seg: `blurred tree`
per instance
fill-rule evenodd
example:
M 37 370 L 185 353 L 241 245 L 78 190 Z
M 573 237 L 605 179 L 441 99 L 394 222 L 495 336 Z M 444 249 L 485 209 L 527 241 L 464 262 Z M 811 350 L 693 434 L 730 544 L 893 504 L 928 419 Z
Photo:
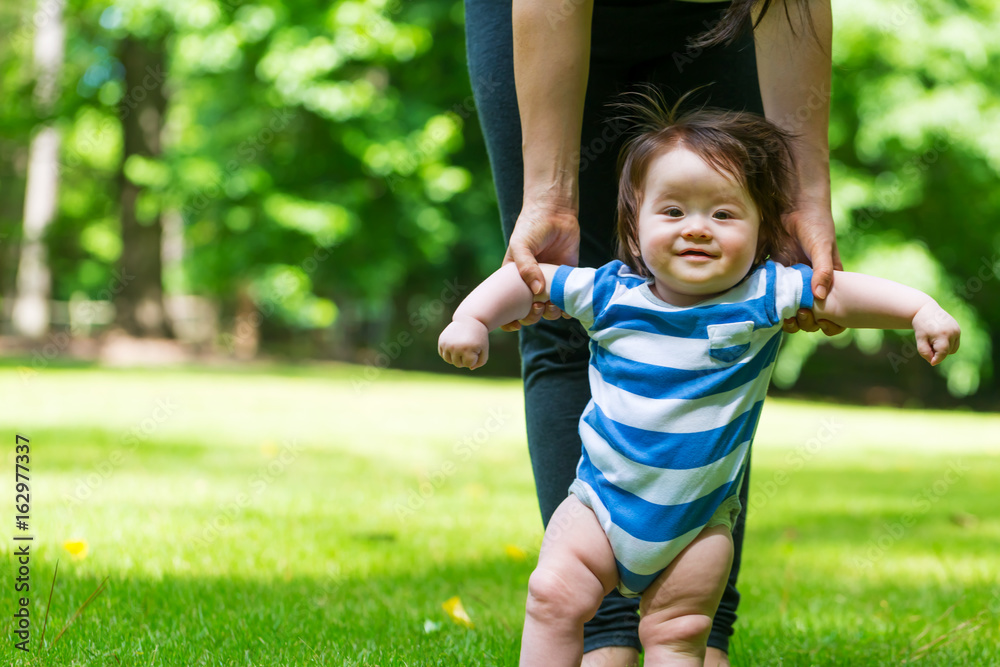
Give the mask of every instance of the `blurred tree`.
M 153 161 L 161 156 L 161 139 L 168 100 L 162 85 L 165 66 L 162 37 L 142 39 L 128 34 L 119 44 L 119 59 L 124 69 L 124 86 L 126 93 L 119 102 L 119 117 L 122 123 L 123 139 L 123 157 L 118 179 L 120 190 L 121 255 L 119 260 L 121 287 L 115 294 L 116 324 L 130 334 L 137 336 L 170 336 L 171 329 L 163 300 L 161 251 L 162 241 L 161 208 L 152 202 L 144 207 L 141 200 L 145 194 L 143 184 L 129 178 L 128 165 L 144 160 Z
M 24 208 L 24 227 L 17 273 L 16 292 L 12 315 L 12 322 L 17 333 L 34 338 L 41 338 L 49 329 L 49 301 L 51 293 L 51 279 L 44 242 L 44 235 L 55 214 L 58 198 L 58 160 L 60 141 L 59 130 L 47 121 L 37 131 L 31 140 L 27 170 L 27 186 Z M 40 115 L 47 116 L 52 112 L 58 97 L 58 84 L 64 53 L 65 34 L 63 20 L 64 0 L 38 0 L 33 22 L 35 26 L 33 57 L 36 82 L 34 94 L 36 109 Z
M 6 37 L 0 41 L 0 78 L 3 82 L 4 95 L 0 95 L 0 293 L 3 297 L 4 334 L 11 331 L 12 308 L 16 294 L 16 275 L 23 225 L 25 178 L 30 133 L 36 124 L 32 92 L 35 81 L 32 64 L 34 27 L 30 25 L 30 14 L 10 3 L 0 3 L 0 30 Z

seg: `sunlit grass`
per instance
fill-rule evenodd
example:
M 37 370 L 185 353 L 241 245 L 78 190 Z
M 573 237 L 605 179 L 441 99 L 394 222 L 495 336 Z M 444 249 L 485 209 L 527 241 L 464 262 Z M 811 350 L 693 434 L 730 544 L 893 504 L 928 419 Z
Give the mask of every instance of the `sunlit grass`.
M 31 566 L 32 654 L 15 651 L 10 633 L 0 647 L 0 663 L 70 665 L 334 665 L 515 664 L 525 589 L 541 534 L 523 433 L 522 400 L 517 382 L 382 372 L 366 378 L 363 369 L 348 366 L 130 371 L 49 368 L 28 376 L 9 364 L 0 373 L 5 472 L 0 478 L 0 496 L 13 505 L 14 433 L 31 437 L 33 555 Z M 870 410 L 775 400 L 766 408 L 756 444 L 749 528 L 741 585 L 744 597 L 732 654 L 736 665 L 763 665 L 992 664 L 1000 637 L 1000 600 L 995 553 L 1000 537 L 994 490 L 1000 477 L 1000 417 L 971 414 Z M 37 646 L 55 560 L 60 568 L 45 642 L 50 642 L 106 575 L 110 584 L 54 646 Z M 458 595 L 475 628 L 455 624 L 441 604 Z M 12 560 L 13 509 L 0 524 L 0 546 Z M 12 577 L 0 592 L 0 611 L 9 617 L 16 605 Z M 86 554 L 73 556 L 64 544 L 85 541 Z

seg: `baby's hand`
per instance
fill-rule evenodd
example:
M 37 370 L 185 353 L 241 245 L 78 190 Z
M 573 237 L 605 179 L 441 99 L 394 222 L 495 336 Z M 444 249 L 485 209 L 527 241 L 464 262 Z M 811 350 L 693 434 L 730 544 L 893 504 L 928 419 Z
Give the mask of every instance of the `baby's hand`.
M 461 317 L 447 326 L 439 338 L 438 347 L 439 355 L 448 363 L 460 368 L 466 367 L 470 369 L 475 369 L 485 364 L 488 357 L 488 331 L 485 325 L 472 317 Z
M 939 306 L 936 302 L 932 301 L 921 307 L 912 320 L 912 324 L 916 337 L 916 343 L 919 354 L 933 366 L 939 364 L 947 355 L 955 353 L 959 349 L 960 339 L 960 328 L 956 320 Z

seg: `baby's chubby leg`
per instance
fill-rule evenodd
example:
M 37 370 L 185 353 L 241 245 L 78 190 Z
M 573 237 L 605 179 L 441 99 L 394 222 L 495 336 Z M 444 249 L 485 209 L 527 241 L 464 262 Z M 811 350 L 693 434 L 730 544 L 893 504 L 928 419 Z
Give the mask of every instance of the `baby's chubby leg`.
M 605 534 L 592 510 L 571 495 L 558 506 L 548 524 L 540 551 L 538 565 L 530 577 L 520 661 L 522 667 L 537 666 L 552 667 L 580 665 L 583 651 L 583 626 L 596 612 L 604 596 L 618 584 L 618 574 L 613 552 Z
M 645 651 L 645 666 L 650 667 L 669 666 L 701 667 L 705 658 L 706 644 L 712 625 L 712 621 L 725 587 L 732 561 L 733 543 L 729 529 L 723 525 L 704 529 L 677 557 L 643 594 L 640 606 L 639 636 Z

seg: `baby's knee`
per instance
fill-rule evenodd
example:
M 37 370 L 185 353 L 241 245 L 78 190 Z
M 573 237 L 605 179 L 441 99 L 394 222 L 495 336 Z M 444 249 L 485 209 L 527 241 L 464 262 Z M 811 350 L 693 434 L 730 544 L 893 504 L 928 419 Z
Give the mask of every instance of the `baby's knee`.
M 664 620 L 662 615 L 653 614 L 640 618 L 639 629 L 639 638 L 644 647 L 667 646 L 683 649 L 691 649 L 705 646 L 711 631 L 713 621 L 712 617 L 702 614 L 690 614 L 678 616 Z
M 586 576 L 581 577 L 547 568 L 536 568 L 529 578 L 527 606 L 526 613 L 534 618 L 558 618 L 580 623 L 586 622 L 595 615 L 603 595 L 598 582 L 586 582 Z

